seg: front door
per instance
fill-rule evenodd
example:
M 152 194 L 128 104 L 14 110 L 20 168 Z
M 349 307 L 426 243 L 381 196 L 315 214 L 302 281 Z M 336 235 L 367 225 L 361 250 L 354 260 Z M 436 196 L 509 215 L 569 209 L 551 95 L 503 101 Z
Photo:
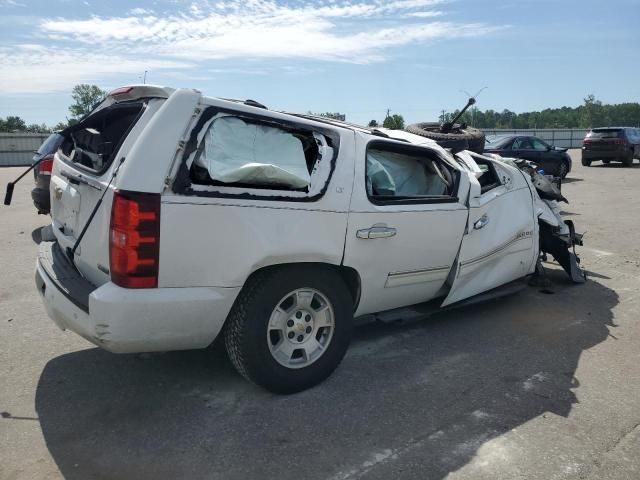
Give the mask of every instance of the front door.
M 456 258 L 467 221 L 468 210 L 465 204 L 469 183 L 467 175 L 447 166 L 426 148 L 389 140 L 374 140 L 367 143 L 358 142 L 354 184 L 347 231 L 343 264 L 357 270 L 361 277 L 361 294 L 356 316 L 423 302 L 438 296 L 441 292 Z
M 534 213 L 532 195 L 528 185 L 521 173 L 513 167 L 495 162 L 477 160 L 484 172 L 478 183 L 474 178 L 471 184 L 469 218 L 465 235 L 463 237 L 452 287 L 442 306 L 451 304 L 489 290 L 531 273 L 534 269 L 538 250 L 537 243 L 537 223 Z

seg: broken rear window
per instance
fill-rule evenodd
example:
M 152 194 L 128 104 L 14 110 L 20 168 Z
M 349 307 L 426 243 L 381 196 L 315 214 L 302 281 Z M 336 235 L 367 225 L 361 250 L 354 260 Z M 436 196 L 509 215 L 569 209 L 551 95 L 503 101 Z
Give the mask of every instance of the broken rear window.
M 104 172 L 112 162 L 120 146 L 138 119 L 144 107 L 143 103 L 137 102 L 126 104 L 118 104 L 101 110 L 62 132 L 64 139 L 61 148 L 66 160 L 91 172 L 100 173 Z

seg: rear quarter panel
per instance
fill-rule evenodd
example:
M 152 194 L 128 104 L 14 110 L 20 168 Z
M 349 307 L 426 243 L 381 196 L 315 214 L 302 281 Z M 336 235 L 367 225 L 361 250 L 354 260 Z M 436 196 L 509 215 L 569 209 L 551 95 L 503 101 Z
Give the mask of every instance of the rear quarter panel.
M 198 286 L 235 287 L 242 286 L 249 275 L 262 267 L 287 263 L 316 262 L 339 265 L 342 260 L 353 176 L 354 133 L 341 129 L 340 148 L 335 167 L 325 194 L 317 201 L 288 201 L 257 199 L 217 198 L 167 193 L 162 196 L 159 287 L 183 287 Z

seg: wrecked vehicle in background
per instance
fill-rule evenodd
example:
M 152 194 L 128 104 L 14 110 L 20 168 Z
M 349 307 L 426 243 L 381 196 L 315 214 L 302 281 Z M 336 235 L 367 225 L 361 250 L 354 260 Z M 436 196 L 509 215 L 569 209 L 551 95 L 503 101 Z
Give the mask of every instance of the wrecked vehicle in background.
M 206 97 L 196 90 L 163 88 L 146 85 L 116 89 L 85 119 L 61 133 L 66 138 L 56 155 L 51 180 L 51 217 L 55 241 L 41 243 L 35 281 L 50 317 L 61 329 L 69 329 L 108 351 L 124 353 L 206 348 L 221 334 L 233 365 L 244 377 L 274 392 L 289 393 L 311 387 L 329 376 L 339 364 L 349 344 L 354 317 L 373 316 L 381 320 L 404 318 L 409 310 L 420 311 L 428 305 L 443 308 L 472 301 L 482 295 L 496 297 L 536 271 L 542 252 L 551 253 L 579 281 L 572 248 L 579 240 L 568 223 L 562 221 L 553 191 L 543 199 L 535 174 L 494 158 L 467 151 L 452 153 L 426 138 L 401 131 L 371 130 L 327 119 L 271 111 L 253 101 L 239 102 Z

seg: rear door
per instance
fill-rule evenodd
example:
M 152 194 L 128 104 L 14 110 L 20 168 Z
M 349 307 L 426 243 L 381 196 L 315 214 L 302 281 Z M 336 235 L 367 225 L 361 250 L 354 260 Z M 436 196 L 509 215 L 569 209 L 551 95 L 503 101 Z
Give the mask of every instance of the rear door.
M 514 140 L 512 147 L 512 150 L 515 157 L 525 159 L 536 163 L 540 161 L 540 152 L 534 149 L 532 142 L 530 137 L 519 137 Z
M 145 125 L 161 104 L 161 100 L 145 99 L 113 104 L 97 111 L 77 124 L 62 132 L 64 139 L 56 155 L 51 183 L 51 214 L 54 233 L 62 249 L 67 250 L 72 248 L 109 182 L 115 169 Z M 84 276 L 97 286 L 109 280 L 108 234 L 110 210 L 107 204 L 98 209 L 84 238 L 75 255 L 75 264 Z
M 532 194 L 521 173 L 516 169 L 497 162 L 492 162 L 475 159 L 484 172 L 477 182 L 474 178 L 471 184 L 469 217 L 459 254 L 451 288 L 447 297 L 442 305 L 445 306 L 487 291 L 524 276 L 533 271 L 537 254 L 537 222 L 534 214 Z
M 557 151 L 537 137 L 530 137 L 531 145 L 537 157 L 536 164 L 548 174 L 557 172 L 559 168 L 559 156 Z
M 468 209 L 465 204 L 469 184 L 467 175 L 443 164 L 426 148 L 384 140 L 367 141 L 367 137 L 360 137 L 356 150 L 355 178 L 349 216 L 343 264 L 357 270 L 361 278 L 361 296 L 356 316 L 428 301 L 441 293 L 456 257 L 467 220 Z M 444 179 L 438 174 L 438 168 Z

